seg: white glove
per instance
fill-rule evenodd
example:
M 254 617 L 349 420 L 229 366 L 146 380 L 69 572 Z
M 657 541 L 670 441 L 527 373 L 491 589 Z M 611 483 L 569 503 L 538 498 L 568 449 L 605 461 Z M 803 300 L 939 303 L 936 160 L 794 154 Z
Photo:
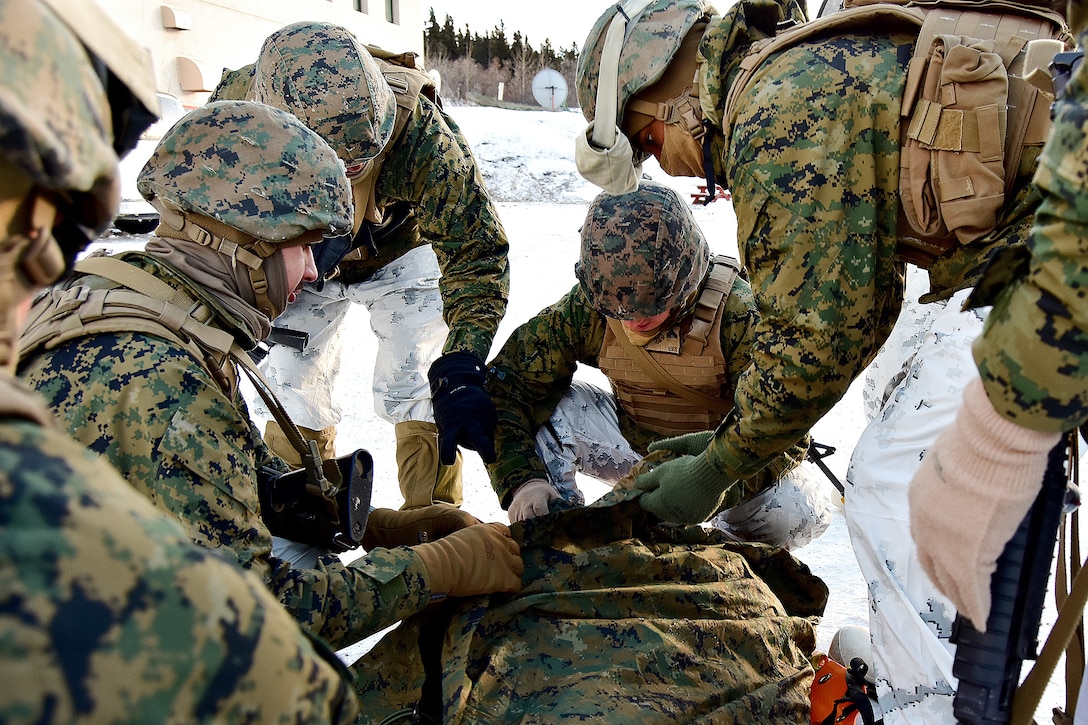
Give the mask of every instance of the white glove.
M 911 532 L 921 565 L 935 585 L 978 630 L 984 632 L 991 605 L 991 577 L 996 568 L 996 560 L 1030 508 L 1040 490 L 1050 451 L 1059 442 L 1062 434 L 1033 431 L 1010 422 L 995 411 L 986 394 L 980 379 L 975 378 L 964 389 L 963 402 L 954 422 L 942 432 L 923 459 L 909 486 Z
M 549 481 L 543 479 L 535 478 L 527 481 L 519 486 L 514 492 L 508 512 L 509 519 L 511 523 L 522 521 L 531 518 L 545 515 L 549 513 L 549 502 L 559 498 L 558 493 Z
M 576 166 L 583 177 L 611 194 L 623 194 L 635 191 L 638 187 L 641 174 L 641 163 L 637 168 L 633 163 L 633 152 L 629 140 L 617 128 L 615 132 L 615 142 L 610 148 L 600 149 L 589 139 L 595 129 L 592 121 L 585 132 L 575 138 L 575 154 Z

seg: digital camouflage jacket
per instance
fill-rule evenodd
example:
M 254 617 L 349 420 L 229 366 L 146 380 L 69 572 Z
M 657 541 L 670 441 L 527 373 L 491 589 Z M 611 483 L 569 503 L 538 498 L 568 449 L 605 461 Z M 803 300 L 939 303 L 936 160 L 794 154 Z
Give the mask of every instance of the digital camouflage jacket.
M 707 451 L 716 468 L 733 479 L 747 479 L 795 442 L 831 409 L 875 355 L 896 321 L 902 303 L 904 266 L 896 257 L 901 95 L 916 36 L 912 33 L 848 34 L 807 41 L 779 52 L 761 65 L 736 106 L 735 117 L 721 120 L 725 93 L 750 40 L 765 35 L 763 26 L 785 16 L 776 0 L 748 0 L 710 23 L 699 48 L 705 62 L 700 85 L 703 110 L 717 111 L 717 125 L 711 129 L 715 171 L 730 187 L 738 222 L 738 247 L 762 316 L 753 329 L 752 365 L 739 376 L 734 412 L 722 423 Z M 1027 172 L 992 233 L 939 259 L 930 269 L 931 293 L 924 300 L 936 299 L 976 283 L 982 269 L 997 250 L 1024 242 L 1037 198 Z M 722 123 L 732 130 L 725 149 Z
M 341 281 L 348 284 L 363 281 L 411 249 L 429 243 L 435 251 L 441 271 L 439 286 L 444 306 L 444 319 L 451 330 L 443 351 L 469 351 L 486 360 L 497 328 L 506 310 L 509 291 L 508 239 L 466 139 L 452 118 L 421 95 L 404 130 L 391 141 L 376 180 L 375 203 L 394 221 L 389 230 L 378 232 L 373 246 L 363 249 L 364 258 L 341 264 Z M 395 220 L 410 210 L 410 215 L 398 226 Z
M 422 565 L 409 549 L 377 549 L 345 566 L 336 555 L 322 556 L 315 569 L 299 569 L 271 555 L 272 538 L 260 515 L 256 478 L 260 465 L 284 466 L 273 458 L 251 420 L 241 393 L 229 398 L 202 364 L 176 343 L 147 334 L 111 333 L 76 339 L 44 351 L 36 351 L 21 362 L 20 375 L 41 394 L 74 438 L 110 461 L 138 491 L 176 518 L 194 541 L 203 546 L 232 552 L 239 565 L 256 573 L 299 622 L 337 648 L 351 644 L 427 606 L 430 594 Z M 142 254 L 128 254 L 123 257 L 216 309 L 209 295 L 163 264 Z M 219 313 L 209 324 L 234 332 L 243 326 Z M 100 278 L 86 280 L 98 286 L 112 286 Z M 79 286 L 83 278 L 77 277 L 66 285 Z
M 514 489 L 531 478 L 547 478 L 546 467 L 537 452 L 534 440 L 537 430 L 546 423 L 561 399 L 568 391 L 578 364 L 600 369 L 599 357 L 605 340 L 606 318 L 592 307 L 578 284 L 571 291 L 515 330 L 489 365 L 487 388 L 496 406 L 499 422 L 496 431 L 496 463 L 487 465 L 493 485 L 504 508 L 508 506 Z M 725 299 L 720 340 L 732 386 L 751 361 L 752 334 L 758 316 L 749 284 L 737 276 L 730 293 Z M 746 495 L 753 495 L 773 484 L 781 474 L 804 456 L 806 449 L 802 446 L 780 457 L 762 473 L 746 483 Z M 637 452 L 645 454 L 649 443 L 662 437 L 659 433 L 640 427 L 618 404 L 617 411 L 623 435 Z
M 1031 429 L 1046 431 L 1070 430 L 1088 420 L 1088 308 L 1083 295 L 1088 287 L 1088 66 L 1082 63 L 1054 105 L 1054 124 L 1034 181 L 1043 194 L 1026 250 L 1014 251 L 995 264 L 968 303 L 994 303 L 981 337 L 974 343 L 974 352 L 989 399 L 1005 418 Z M 1077 46 L 1084 49 L 1088 35 L 1082 31 Z
M 41 422 L 49 415 L 37 400 L 32 421 L 11 399 L 30 400 L 31 393 L 2 378 L 0 391 L 5 417 L 0 430 L 0 668 L 5 682 L 0 691 L 0 721 L 5 723 L 56 722 L 245 722 L 296 723 L 349 722 L 355 711 L 351 680 L 330 650 L 308 637 L 255 577 L 239 571 L 234 564 L 192 543 L 179 526 L 130 486 L 102 459 Z

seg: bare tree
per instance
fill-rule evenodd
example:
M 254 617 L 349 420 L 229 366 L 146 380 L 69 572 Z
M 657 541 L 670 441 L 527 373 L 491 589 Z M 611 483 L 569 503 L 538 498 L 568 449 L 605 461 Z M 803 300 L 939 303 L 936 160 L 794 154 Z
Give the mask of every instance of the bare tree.
M 511 55 L 513 83 L 516 89 L 516 98 L 510 98 L 524 103 L 530 98 L 532 78 L 539 69 L 539 61 L 536 53 L 524 43 L 515 46 Z

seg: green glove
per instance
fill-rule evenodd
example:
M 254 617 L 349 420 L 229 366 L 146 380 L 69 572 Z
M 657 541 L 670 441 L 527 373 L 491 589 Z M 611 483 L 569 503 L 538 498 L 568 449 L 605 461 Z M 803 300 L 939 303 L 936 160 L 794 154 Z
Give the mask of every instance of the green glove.
M 660 464 L 652 470 L 637 477 L 635 482 L 637 487 L 646 491 L 639 499 L 642 508 L 662 520 L 680 523 L 701 523 L 709 518 L 722 507 L 727 495 L 736 483 L 715 468 L 706 457 L 705 452 L 701 451 L 696 455 L 686 455 Z
M 649 452 L 664 450 L 672 451 L 680 455 L 686 455 L 690 456 L 699 454 L 706 450 L 716 431 L 708 430 L 659 440 L 649 443 L 648 448 Z

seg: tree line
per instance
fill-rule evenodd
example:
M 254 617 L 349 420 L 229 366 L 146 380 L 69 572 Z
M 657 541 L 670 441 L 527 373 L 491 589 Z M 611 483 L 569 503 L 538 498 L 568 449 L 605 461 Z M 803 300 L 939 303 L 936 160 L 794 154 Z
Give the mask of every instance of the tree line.
M 425 68 L 438 70 L 442 77 L 442 95 L 445 100 L 465 101 L 481 97 L 496 100 L 502 87 L 502 101 L 537 106 L 532 93 L 532 78 L 543 68 L 551 68 L 563 74 L 568 86 L 566 107 L 577 107 L 574 79 L 579 50 L 576 43 L 569 48 L 555 49 L 547 38 L 537 49 L 532 46 L 528 37 L 516 30 L 508 40 L 506 26 L 502 23 L 483 34 L 472 31 L 467 23 L 459 29 L 449 14 L 440 25 L 432 7 L 424 28 Z

